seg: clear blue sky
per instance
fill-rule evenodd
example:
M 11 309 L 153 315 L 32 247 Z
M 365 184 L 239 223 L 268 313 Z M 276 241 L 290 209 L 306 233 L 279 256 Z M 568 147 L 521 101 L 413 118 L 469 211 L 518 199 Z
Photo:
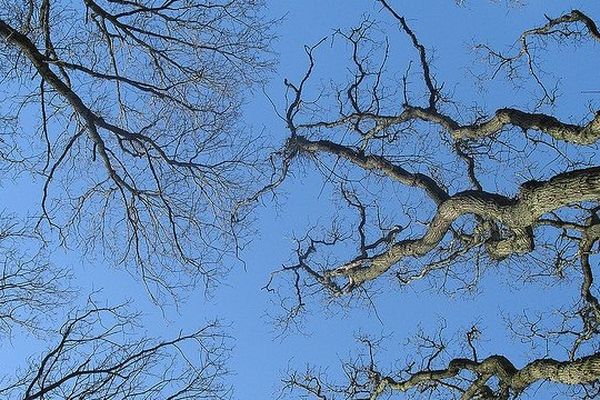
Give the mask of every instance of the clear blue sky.
M 247 269 L 235 264 L 229 276 L 209 299 L 202 294 L 192 296 L 180 309 L 180 314 L 170 313 L 165 321 L 155 307 L 151 305 L 137 281 L 124 273 L 92 260 L 81 261 L 81 256 L 74 250 L 56 256 L 56 262 L 75 268 L 83 293 L 102 288 L 101 295 L 115 302 L 127 297 L 135 298 L 136 306 L 147 314 L 148 332 L 165 336 L 196 327 L 204 321 L 217 317 L 226 323 L 234 344 L 230 366 L 236 399 L 245 400 L 274 398 L 280 385 L 279 380 L 288 367 L 301 367 L 307 363 L 327 367 L 334 375 L 339 369 L 339 360 L 347 357 L 355 348 L 354 336 L 359 332 L 390 335 L 388 353 L 382 357 L 386 365 L 403 358 L 401 342 L 419 326 L 433 327 L 439 317 L 447 316 L 450 328 L 463 328 L 477 320 L 485 330 L 482 354 L 505 353 L 519 363 L 529 359 L 528 348 L 513 341 L 502 326 L 501 313 L 522 309 L 534 310 L 552 303 L 570 304 L 577 295 L 577 282 L 543 288 L 507 284 L 510 276 L 501 271 L 488 273 L 480 285 L 478 295 L 450 298 L 426 290 L 426 284 L 401 290 L 393 283 L 381 285 L 385 290 L 375 298 L 377 314 L 365 307 L 350 309 L 347 313 L 324 310 L 314 303 L 303 325 L 306 334 L 292 333 L 280 338 L 267 314 L 277 314 L 277 299 L 260 289 L 268 282 L 270 272 L 290 260 L 293 246 L 291 239 L 294 233 L 301 234 L 312 224 L 326 222 L 332 213 L 331 189 L 308 166 L 304 171 L 300 169 L 280 190 L 281 198 L 277 205 L 268 201 L 259 209 L 256 222 L 257 236 L 244 252 Z M 489 83 L 487 92 L 480 93 L 472 83 L 468 68 L 478 61 L 469 45 L 475 42 L 487 42 L 505 47 L 513 43 L 521 31 L 544 21 L 544 14 L 555 16 L 573 8 L 580 8 L 600 20 L 600 5 L 593 1 L 528 1 L 523 7 L 507 7 L 504 1 L 473 0 L 460 7 L 450 0 L 410 1 L 391 0 L 391 4 L 408 19 L 423 44 L 434 52 L 434 71 L 439 80 L 452 87 L 462 104 L 478 102 L 487 109 L 518 104 L 529 105 L 522 93 L 516 94 L 507 86 L 493 82 Z M 279 65 L 265 90 L 281 112 L 285 106 L 283 78 L 298 81 L 307 66 L 303 46 L 315 43 L 337 28 L 348 28 L 359 22 L 365 13 L 380 21 L 392 34 L 391 39 L 403 42 L 407 52 L 392 56 L 401 72 L 409 60 L 417 61 L 413 50 L 406 45 L 406 38 L 395 29 L 394 21 L 371 0 L 267 0 L 267 12 L 270 17 L 283 19 L 276 29 L 279 38 L 274 48 L 280 59 Z M 582 94 L 582 90 L 600 89 L 600 81 L 594 75 L 594 62 L 580 56 L 576 64 L 570 64 L 571 57 L 551 56 L 554 72 L 575 85 L 568 88 L 556 112 L 562 116 L 578 116 L 591 96 Z M 245 117 L 252 129 L 263 130 L 275 147 L 281 144 L 288 133 L 265 96 L 258 89 L 248 101 Z M 325 82 L 328 76 L 345 73 L 348 60 L 342 57 L 339 48 L 326 44 L 317 51 L 318 69 L 314 83 Z M 33 346 L 29 338 L 15 337 L 12 343 L 4 343 L 1 352 L 10 355 L 0 367 L 4 371 L 12 369 Z M 3 207 L 10 209 L 32 195 L 29 187 L 2 196 Z M 584 43 L 580 51 L 588 49 Z

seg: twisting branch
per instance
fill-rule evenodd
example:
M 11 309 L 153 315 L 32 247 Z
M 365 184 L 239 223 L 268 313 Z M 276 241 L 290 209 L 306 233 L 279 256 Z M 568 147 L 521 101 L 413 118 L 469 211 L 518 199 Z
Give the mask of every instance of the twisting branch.
M 447 368 L 443 369 L 417 372 L 405 380 L 397 380 L 388 376 L 379 376 L 375 382 L 369 400 L 375 400 L 379 398 L 387 391 L 397 391 L 404 392 L 425 387 L 430 383 L 435 383 L 457 377 L 461 373 L 467 371 L 477 374 L 478 378 L 463 391 L 461 398 L 465 400 L 480 398 L 480 396 L 491 399 L 506 400 L 512 395 L 517 395 L 538 381 L 546 380 L 567 385 L 575 385 L 594 382 L 600 378 L 600 352 L 583 358 L 571 361 L 559 361 L 552 359 L 539 359 L 531 362 L 519 370 L 504 356 L 496 355 L 488 357 L 478 362 L 470 359 L 454 359 L 450 361 Z M 499 379 L 498 390 L 495 394 L 487 384 L 493 378 Z
M 293 91 L 294 97 L 287 109 L 287 122 L 291 135 L 286 144 L 285 151 L 292 156 L 310 155 L 315 160 L 332 155 L 336 160 L 336 164 L 346 161 L 360 171 L 388 178 L 395 183 L 421 189 L 438 208 L 428 219 L 424 234 L 417 238 L 406 238 L 395 241 L 386 249 L 377 253 L 372 249 L 365 254 L 364 245 L 357 256 L 340 266 L 323 270 L 319 275 L 319 281 L 330 282 L 343 278 L 346 282 L 327 286 L 339 295 L 338 288 L 342 288 L 347 293 L 367 282 L 376 279 L 405 258 L 426 256 L 437 250 L 448 233 L 452 233 L 459 244 L 442 263 L 449 264 L 455 257 L 483 245 L 491 259 L 501 260 L 513 255 L 521 255 L 534 251 L 534 228 L 542 223 L 543 215 L 569 206 L 599 199 L 599 169 L 595 166 L 558 174 L 544 181 L 523 182 L 516 197 L 487 191 L 476 175 L 475 159 L 462 150 L 461 145 L 495 136 L 511 127 L 542 132 L 556 140 L 583 146 L 595 143 L 600 139 L 600 112 L 588 124 L 578 125 L 563 122 L 551 115 L 527 112 L 514 108 L 498 109 L 493 117 L 470 124 L 463 124 L 435 106 L 435 100 L 426 108 L 411 105 L 404 102 L 400 114 L 387 114 L 360 109 L 358 93 L 365 93 L 372 97 L 370 104 L 378 103 L 378 90 L 368 90 L 367 76 L 372 74 L 367 67 L 368 63 L 357 56 L 362 38 L 369 36 L 360 29 L 344 37 L 352 43 L 353 61 L 358 71 L 350 90 L 338 92 L 338 97 L 347 96 L 350 109 L 347 114 L 341 107 L 339 118 L 317 120 L 312 115 L 309 122 L 297 122 L 302 116 L 302 93 L 314 69 L 313 47 L 308 50 L 309 66 L 298 87 L 286 80 L 286 87 Z M 447 132 L 459 157 L 467 161 L 467 175 L 475 190 L 460 190 L 452 194 L 438 177 L 421 172 L 411 172 L 386 153 L 386 140 L 394 145 L 401 144 L 393 132 L 409 132 L 416 129 L 410 124 L 423 122 L 434 124 Z M 413 44 L 419 51 L 425 80 L 434 100 L 438 91 L 433 85 L 423 47 L 405 21 L 384 1 L 379 1 L 401 24 L 406 34 L 413 39 Z M 469 214 L 476 217 L 477 226 L 458 232 L 452 226 Z M 409 281 L 428 275 L 435 267 L 426 267 L 404 279 Z M 347 131 L 356 133 L 363 142 L 358 145 L 345 139 Z M 422 172 L 422 166 L 417 160 L 410 168 Z M 375 72 L 376 82 L 377 86 L 383 77 Z M 338 140 L 335 134 L 344 129 L 342 139 Z M 325 132 L 331 132 L 328 138 L 317 138 Z M 357 240 L 364 242 L 364 237 L 359 232 Z M 408 143 L 414 143 L 408 135 L 404 140 Z M 356 208 L 356 201 L 349 205 Z M 359 92 L 360 85 L 366 86 Z
M 424 255 L 436 247 L 446 234 L 455 220 L 465 214 L 474 214 L 488 220 L 496 221 L 511 230 L 510 237 L 499 239 L 491 238 L 487 245 L 487 250 L 493 258 L 503 258 L 513 254 L 522 254 L 533 249 L 532 227 L 536 225 L 537 219 L 547 213 L 572 204 L 597 200 L 600 196 L 600 167 L 596 167 L 559 174 L 547 181 L 523 186 L 518 197 L 514 199 L 486 192 L 469 191 L 457 193 L 441 204 L 428 226 L 427 231 L 421 238 L 400 240 L 392 245 L 389 250 L 371 257 L 360 264 L 349 267 L 345 265 L 328 272 L 332 276 L 345 276 L 351 283 L 350 288 L 358 286 L 367 281 L 376 279 L 405 257 L 415 257 Z
M 400 126 L 415 121 L 429 122 L 438 125 L 449 133 L 453 139 L 458 140 L 480 139 L 496 135 L 511 126 L 525 130 L 536 130 L 547 134 L 554 139 L 580 145 L 588 145 L 596 143 L 600 138 L 600 111 L 586 124 L 578 125 L 563 122 L 550 115 L 527 112 L 512 108 L 505 108 L 497 110 L 494 116 L 480 123 L 462 125 L 447 115 L 434 111 L 418 107 L 406 106 L 401 114 L 395 115 L 380 115 L 369 113 L 355 113 L 344 116 L 336 121 L 327 121 L 304 124 L 299 126 L 306 129 L 333 128 L 349 124 L 355 124 L 359 121 L 372 122 L 376 125 L 371 131 L 380 132 L 395 126 Z
M 580 254 L 584 279 L 582 285 L 581 290 L 582 298 L 588 302 L 592 308 L 596 318 L 600 324 L 600 304 L 595 296 L 591 293 L 591 289 L 593 282 L 593 276 L 590 261 L 590 254 L 595 243 L 600 240 L 600 221 L 595 214 L 591 219 L 592 224 L 584 232 L 583 239 L 580 243 Z
M 501 400 L 515 399 L 549 381 L 589 399 L 597 397 L 600 384 L 600 355 L 598 345 L 600 306 L 595 285 L 600 229 L 600 168 L 596 151 L 600 140 L 600 113 L 594 104 L 570 121 L 552 111 L 529 110 L 516 105 L 485 112 L 476 105 L 467 107 L 442 95 L 442 85 L 437 85 L 426 49 L 405 17 L 396 12 L 387 0 L 375 0 L 393 17 L 418 54 L 420 89 L 428 100 L 424 106 L 414 102 L 409 81 L 411 64 L 391 70 L 388 61 L 394 44 L 376 28 L 377 23 L 368 19 L 347 33 L 335 32 L 346 41 L 351 72 L 338 83 L 339 74 L 331 78 L 331 93 L 324 88 L 315 102 L 307 102 L 311 74 L 317 75 L 314 58 L 309 54 L 309 67 L 298 86 L 286 81 L 286 88 L 293 91 L 294 99 L 287 109 L 288 140 L 284 148 L 293 157 L 312 161 L 336 194 L 338 187 L 343 207 L 337 205 L 332 219 L 349 232 L 343 241 L 317 242 L 309 239 L 295 249 L 298 261 L 289 266 L 298 303 L 306 307 L 308 296 L 324 294 L 329 303 L 341 297 L 348 302 L 385 290 L 381 278 L 392 270 L 404 286 L 425 278 L 437 292 L 450 288 L 452 295 L 473 288 L 483 270 L 528 283 L 542 279 L 570 281 L 574 270 L 577 277 L 576 303 L 541 311 L 524 310 L 520 318 L 505 317 L 515 338 L 531 345 L 535 356 L 501 354 L 485 353 L 476 343 L 482 334 L 478 326 L 472 324 L 458 353 L 451 349 L 452 340 L 416 333 L 402 347 L 402 354 L 386 351 L 386 361 L 395 360 L 391 371 L 383 372 L 373 340 L 360 340 L 368 349 L 343 365 L 341 381 L 328 379 L 326 371 L 310 367 L 304 372 L 293 371 L 282 381 L 290 394 L 322 399 L 442 398 Z M 512 63 L 522 62 L 544 92 L 542 101 L 555 102 L 554 93 L 543 85 L 532 39 L 554 38 L 564 42 L 586 36 L 600 42 L 597 24 L 581 11 L 575 10 L 522 33 L 516 55 L 506 56 L 484 46 L 499 67 L 516 68 Z M 403 228 L 386 230 L 383 225 Z M 424 286 L 413 285 L 416 292 Z
M 421 173 L 412 173 L 406 170 L 399 165 L 395 165 L 383 157 L 375 155 L 366 155 L 362 150 L 355 150 L 348 146 L 344 146 L 328 140 L 324 140 L 312 141 L 302 136 L 295 136 L 288 141 L 288 147 L 295 150 L 310 153 L 326 153 L 337 156 L 350 162 L 366 170 L 372 170 L 376 172 L 387 176 L 405 185 L 417 187 L 424 190 L 436 204 L 441 204 L 449 198 L 448 194 L 435 180 L 428 176 Z

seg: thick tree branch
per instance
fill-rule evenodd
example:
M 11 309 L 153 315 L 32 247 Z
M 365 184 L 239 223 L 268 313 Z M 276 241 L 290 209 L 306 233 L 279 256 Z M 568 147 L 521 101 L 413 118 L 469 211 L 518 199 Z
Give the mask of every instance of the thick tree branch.
M 593 39 L 600 41 L 600 32 L 595 22 L 580 10 L 575 9 L 570 12 L 556 18 L 548 18 L 548 21 L 545 25 L 525 31 L 522 35 L 522 39 L 528 36 L 539 35 L 544 35 L 563 34 L 568 35 L 565 31 L 557 30 L 557 28 L 560 29 L 560 25 L 567 25 L 578 22 L 583 24 Z
M 531 362 L 519 370 L 504 356 L 496 355 L 488 357 L 480 362 L 467 359 L 454 359 L 450 361 L 446 369 L 434 370 L 417 372 L 405 380 L 396 380 L 390 377 L 378 377 L 369 400 L 376 400 L 387 391 L 397 391 L 404 392 L 456 377 L 462 372 L 467 371 L 474 373 L 481 378 L 477 380 L 468 387 L 461 398 L 465 400 L 473 399 L 490 389 L 485 384 L 494 376 L 499 382 L 499 388 L 497 396 L 490 398 L 501 399 L 508 399 L 510 394 L 517 395 L 538 381 L 546 380 L 567 385 L 576 385 L 594 382 L 600 379 L 600 352 L 592 355 L 571 361 L 558 361 L 554 359 L 539 359 Z
M 453 222 L 462 215 L 471 214 L 500 223 L 513 232 L 510 237 L 488 243 L 488 251 L 492 257 L 503 258 L 513 254 L 522 254 L 533 250 L 533 238 L 531 230 L 538 218 L 549 212 L 571 204 L 600 199 L 600 166 L 559 174 L 548 180 L 522 186 L 519 195 L 515 198 L 510 198 L 488 192 L 468 191 L 457 193 L 440 205 L 435 215 L 427 227 L 426 233 L 418 239 L 407 239 L 396 242 L 386 251 L 363 261 L 359 265 L 343 266 L 326 272 L 325 275 L 346 277 L 351 283 L 348 290 L 380 276 L 404 258 L 423 256 L 436 247 L 449 230 Z
M 407 106 L 399 115 L 381 115 L 370 113 L 356 113 L 345 116 L 336 121 L 308 123 L 297 126 L 308 129 L 324 127 L 330 128 L 360 121 L 371 121 L 375 123 L 375 127 L 370 130 L 374 133 L 380 132 L 395 125 L 399 125 L 414 121 L 421 121 L 433 123 L 446 130 L 455 140 L 468 139 L 477 139 L 489 137 L 497 134 L 507 127 L 512 126 L 525 130 L 536 130 L 547 134 L 557 140 L 580 145 L 590 145 L 600 140 L 600 112 L 596 113 L 594 117 L 587 123 L 583 125 L 575 125 L 561 121 L 550 115 L 538 113 L 531 113 L 512 108 L 505 108 L 497 110 L 494 116 L 481 123 L 467 124 L 461 124 L 448 115 L 432 110 L 419 107 Z

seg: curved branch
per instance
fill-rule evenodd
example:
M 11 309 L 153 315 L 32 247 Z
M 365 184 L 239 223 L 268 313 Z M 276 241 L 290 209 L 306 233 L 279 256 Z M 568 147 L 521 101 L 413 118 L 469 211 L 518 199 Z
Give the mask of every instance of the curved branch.
M 531 29 L 522 33 L 522 38 L 532 35 L 548 35 L 558 32 L 555 30 L 558 25 L 579 22 L 585 25 L 586 28 L 593 39 L 600 41 L 600 32 L 595 22 L 581 11 L 576 9 L 557 18 L 548 18 L 548 23 L 540 27 Z
M 533 237 L 531 229 L 537 219 L 546 213 L 571 204 L 600 199 L 600 166 L 559 174 L 544 182 L 529 183 L 522 185 L 519 196 L 515 199 L 482 191 L 466 191 L 455 194 L 440 205 L 425 234 L 417 239 L 407 239 L 396 242 L 388 250 L 358 264 L 350 267 L 346 265 L 326 272 L 331 276 L 344 276 L 352 283 L 348 286 L 348 290 L 380 276 L 405 257 L 415 257 L 422 256 L 433 250 L 444 237 L 455 220 L 463 215 L 472 214 L 501 223 L 511 230 L 512 237 L 488 242 L 488 251 L 493 258 L 503 258 L 513 254 L 522 254 L 533 250 Z

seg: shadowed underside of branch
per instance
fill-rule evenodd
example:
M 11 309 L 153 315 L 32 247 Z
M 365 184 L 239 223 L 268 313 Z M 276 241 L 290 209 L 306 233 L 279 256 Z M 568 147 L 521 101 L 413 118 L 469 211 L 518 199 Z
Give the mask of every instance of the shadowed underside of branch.
M 316 51 L 323 41 L 305 49 L 309 64 L 297 83 L 285 79 L 287 107 L 283 115 L 290 135 L 280 153 L 282 170 L 260 194 L 276 189 L 285 179 L 291 179 L 294 159 L 309 160 L 323 174 L 325 185 L 331 184 L 334 195 L 340 194 L 342 206 L 333 212 L 331 227 L 313 226 L 297 243 L 292 261 L 273 273 L 265 288 L 276 292 L 275 276 L 288 275 L 291 291 L 278 293 L 285 313 L 282 325 L 287 328 L 307 306 L 307 298 L 324 293 L 328 301 L 346 306 L 351 302 L 331 300 L 331 296 L 353 295 L 373 305 L 371 295 L 382 287 L 369 284 L 398 266 L 397 278 L 404 284 L 433 275 L 436 263 L 442 265 L 441 283 L 470 269 L 479 271 L 487 263 L 495 266 L 511 256 L 525 272 L 523 281 L 535 280 L 535 266 L 518 258 L 550 263 L 548 253 L 556 254 L 556 265 L 546 274 L 563 276 L 565 259 L 582 274 L 577 305 L 557 311 L 562 321 L 546 330 L 540 319 L 523 325 L 526 332 L 520 338 L 528 343 L 546 345 L 544 357 L 526 361 L 522 368 L 502 354 L 479 358 L 469 335 L 468 358 L 450 351 L 445 344 L 428 340 L 416 350 L 402 344 L 406 354 L 386 355 L 386 360 L 396 358 L 391 373 L 380 373 L 369 344 L 369 356 L 359 355 L 356 361 L 344 363 L 340 382 L 332 382 L 324 368 L 292 373 L 283 383 L 293 393 L 321 400 L 342 399 L 384 399 L 405 392 L 408 398 L 512 399 L 546 381 L 583 390 L 583 398 L 596 398 L 585 391 L 590 387 L 597 390 L 600 379 L 600 355 L 597 344 L 600 322 L 600 308 L 592 282 L 600 235 L 600 169 L 597 148 L 600 138 L 600 112 L 594 103 L 571 121 L 543 105 L 556 101 L 541 79 L 531 40 L 552 37 L 565 44 L 572 38 L 600 40 L 596 22 L 576 9 L 524 32 L 519 38 L 517 55 L 505 56 L 484 46 L 498 69 L 510 68 L 522 59 L 533 87 L 543 88 L 542 99 L 534 98 L 535 107 L 506 106 L 484 113 L 480 108 L 486 100 L 470 99 L 465 106 L 451 96 L 436 78 L 427 49 L 404 16 L 395 11 L 388 0 L 376 0 L 413 50 L 414 65 L 409 61 L 404 74 L 392 69 L 391 40 L 386 31 L 380 39 L 377 23 L 369 18 L 350 30 L 336 32 L 349 50 L 349 77 L 340 83 L 334 75 L 329 86 L 312 92 L 308 87 L 317 70 Z M 420 94 L 409 81 L 417 75 Z M 553 353 L 565 349 L 568 356 L 555 358 Z M 511 165 L 517 159 L 524 164 L 519 171 Z M 397 368 L 404 356 L 408 360 L 405 369 Z M 401 303 L 395 310 L 399 319 L 403 312 Z
M 559 361 L 552 359 L 541 359 L 533 361 L 522 368 L 518 370 L 506 357 L 497 355 L 488 357 L 481 361 L 475 361 L 467 359 L 455 359 L 450 362 L 447 369 L 418 372 L 406 380 L 398 381 L 390 377 L 378 377 L 371 395 L 370 400 L 376 400 L 387 391 L 399 391 L 404 392 L 426 386 L 429 384 L 453 378 L 464 372 L 472 372 L 478 377 L 472 384 L 465 389 L 461 396 L 463 400 L 479 398 L 490 399 L 508 399 L 512 395 L 518 395 L 536 382 L 545 381 L 568 385 L 576 385 L 596 382 L 600 377 L 600 354 L 597 353 L 583 358 L 571 361 Z M 493 378 L 499 379 L 498 389 L 494 391 L 487 384 Z
M 470 124 L 462 124 L 451 117 L 434 109 L 407 105 L 402 113 L 395 115 L 382 115 L 369 112 L 349 114 L 335 121 L 323 121 L 299 125 L 300 128 L 308 129 L 321 128 L 331 128 L 355 124 L 359 122 L 371 122 L 375 125 L 366 134 L 372 136 L 387 129 L 416 121 L 430 122 L 439 126 L 448 132 L 454 140 L 477 139 L 489 137 L 498 134 L 508 127 L 515 127 L 525 130 L 534 130 L 542 132 L 557 140 L 579 145 L 590 145 L 600 140 L 600 112 L 596 113 L 590 121 L 581 125 L 564 122 L 551 115 L 540 113 L 534 113 L 512 108 L 498 109 L 493 116 L 482 122 Z

